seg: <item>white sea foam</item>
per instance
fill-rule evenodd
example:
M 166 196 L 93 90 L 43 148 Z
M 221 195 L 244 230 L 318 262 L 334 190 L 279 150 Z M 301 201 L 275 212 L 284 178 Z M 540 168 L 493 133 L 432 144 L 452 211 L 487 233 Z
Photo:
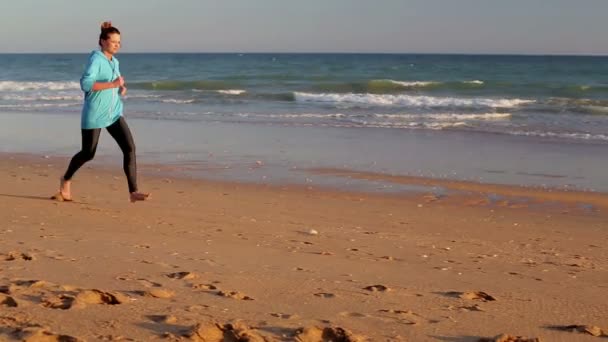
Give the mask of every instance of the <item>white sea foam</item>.
M 161 97 L 161 95 L 155 94 L 136 93 L 130 92 L 132 93 L 128 93 L 127 97 L 130 98 L 136 98 L 140 99 L 149 98 L 157 98 Z
M 240 95 L 246 93 L 246 90 L 236 89 L 230 89 L 228 90 L 218 90 L 217 92 L 222 94 L 231 95 Z
M 451 121 L 449 122 L 468 120 L 485 121 L 508 120 L 512 117 L 510 113 L 482 113 L 474 114 L 452 113 L 438 113 L 416 114 L 355 114 L 333 113 L 286 113 L 276 114 L 254 113 L 238 113 L 237 116 L 244 117 L 283 118 L 317 118 L 321 119 L 334 118 L 346 118 L 371 117 L 381 119 L 404 121 L 411 120 L 442 121 Z
M 440 84 L 442 82 L 428 81 L 403 81 L 389 80 L 385 80 L 391 83 L 399 85 L 405 87 L 424 87 L 432 85 Z
M 160 101 L 164 103 L 183 104 L 189 104 L 195 102 L 195 99 L 163 99 Z
M 80 86 L 78 82 L 30 82 L 8 81 L 0 81 L 0 91 L 15 91 L 38 90 L 73 90 L 80 89 Z
M 348 115 L 340 113 L 331 113 L 327 114 L 321 113 L 293 113 L 271 114 L 249 113 L 238 113 L 237 116 L 244 117 L 272 118 L 287 118 L 285 119 L 294 118 L 321 118 L 319 119 L 328 118 L 344 118 L 348 116 Z
M 604 106 L 595 106 L 591 105 L 589 106 L 583 106 L 582 108 L 591 113 L 602 114 L 608 114 L 608 107 Z
M 353 120 L 352 123 L 356 127 L 390 128 L 422 129 L 437 130 L 442 130 L 454 128 L 462 128 L 470 126 L 467 122 L 460 121 L 452 122 L 427 122 L 421 121 L 399 122 L 368 121 L 366 120 Z
M 19 109 L 22 108 L 51 108 L 64 107 L 79 106 L 83 104 L 79 102 L 77 103 L 41 103 L 19 104 L 20 105 L 12 104 L 1 104 L 0 107 L 1 108 Z
M 472 120 L 485 120 L 490 121 L 503 120 L 507 120 L 511 118 L 511 113 L 485 113 L 473 114 L 451 113 L 430 113 L 428 114 L 374 114 L 375 117 L 380 118 L 408 120 L 415 119 L 413 120 L 426 119 L 441 121 L 449 121 Z
M 411 88 L 416 87 L 426 87 L 435 85 L 439 85 L 443 84 L 443 82 L 435 81 L 400 81 L 389 79 L 385 81 L 405 87 Z M 461 82 L 465 84 L 478 85 L 483 85 L 484 83 L 483 81 L 479 80 L 470 80 L 468 81 L 463 81 Z
M 6 95 L 0 96 L 0 100 L 17 101 L 71 101 L 80 100 L 84 97 L 81 94 L 77 95 L 58 95 L 54 96 L 44 95 Z
M 543 131 L 507 131 L 506 133 L 513 135 L 524 136 L 540 137 L 549 138 L 563 138 L 572 139 L 587 140 L 608 141 L 608 135 L 604 134 L 578 133 L 559 132 Z
M 329 103 L 337 105 L 381 106 L 394 107 L 416 107 L 414 108 L 453 107 L 481 108 L 485 107 L 498 108 L 513 108 L 521 105 L 536 102 L 532 100 L 517 99 L 466 98 L 448 97 L 440 97 L 409 95 L 402 94 L 398 95 L 378 94 L 360 94 L 350 93 L 346 94 L 332 93 L 314 93 L 294 92 L 295 100 L 299 102 L 306 102 Z

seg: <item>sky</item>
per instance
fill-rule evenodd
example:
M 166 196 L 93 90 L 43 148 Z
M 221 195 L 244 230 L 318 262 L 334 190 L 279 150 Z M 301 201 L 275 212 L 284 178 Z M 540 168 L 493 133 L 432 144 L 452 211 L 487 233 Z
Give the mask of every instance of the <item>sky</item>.
M 112 0 L 94 1 L 72 0 L 3 0 L 0 16 L 0 53 L 27 52 L 86 52 L 97 46 L 100 22 L 110 20 L 120 29 L 124 52 L 351 52 L 374 53 L 460 53 L 505 54 L 608 54 L 608 0 L 305 0 Z

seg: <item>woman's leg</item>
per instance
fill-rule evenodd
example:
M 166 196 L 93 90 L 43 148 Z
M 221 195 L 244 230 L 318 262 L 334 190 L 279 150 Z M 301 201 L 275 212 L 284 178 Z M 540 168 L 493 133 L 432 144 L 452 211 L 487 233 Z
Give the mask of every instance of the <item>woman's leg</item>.
M 135 146 L 132 135 L 125 119 L 122 116 L 120 119 L 106 129 L 115 140 L 123 153 L 123 168 L 128 182 L 128 186 L 132 201 L 145 200 L 148 196 L 148 194 L 143 194 L 138 192 L 137 179 L 137 170 L 136 161 Z
M 82 145 L 81 151 L 75 154 L 71 160 L 67 170 L 60 182 L 60 192 L 64 199 L 69 200 L 71 199 L 70 181 L 73 176 L 78 170 L 83 165 L 94 158 L 98 143 L 101 129 L 81 129 Z

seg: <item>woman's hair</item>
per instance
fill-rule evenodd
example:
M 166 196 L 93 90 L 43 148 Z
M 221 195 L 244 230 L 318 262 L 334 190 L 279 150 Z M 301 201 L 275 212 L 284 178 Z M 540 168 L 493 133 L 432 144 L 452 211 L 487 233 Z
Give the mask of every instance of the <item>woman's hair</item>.
M 110 34 L 120 34 L 120 31 L 115 27 L 113 27 L 111 21 L 107 21 L 102 23 L 101 28 L 101 32 L 99 38 L 99 44 L 101 47 L 101 42 L 102 40 L 106 40 L 108 39 Z

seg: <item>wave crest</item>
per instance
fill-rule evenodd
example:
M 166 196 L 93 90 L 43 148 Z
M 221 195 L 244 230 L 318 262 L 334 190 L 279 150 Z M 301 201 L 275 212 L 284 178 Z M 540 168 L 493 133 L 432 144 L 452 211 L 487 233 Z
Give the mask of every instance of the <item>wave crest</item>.
M 440 97 L 409 95 L 402 94 L 398 95 L 378 94 L 359 94 L 351 93 L 347 94 L 331 93 L 314 93 L 294 92 L 294 97 L 297 102 L 308 102 L 325 103 L 337 105 L 377 106 L 392 107 L 427 108 L 450 108 L 454 107 L 475 108 L 512 108 L 535 102 L 534 100 L 516 99 L 467 98 L 447 97 Z

